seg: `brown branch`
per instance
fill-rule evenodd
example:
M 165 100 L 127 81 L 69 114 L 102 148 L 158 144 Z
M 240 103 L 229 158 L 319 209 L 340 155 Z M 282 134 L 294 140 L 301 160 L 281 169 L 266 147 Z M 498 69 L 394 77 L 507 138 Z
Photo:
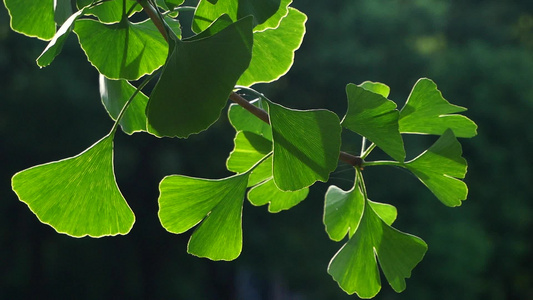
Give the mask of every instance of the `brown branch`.
M 234 92 L 232 92 L 229 97 L 230 100 L 236 103 L 266 123 L 270 125 L 269 117 L 268 113 L 262 109 L 252 104 L 248 101 L 238 94 Z M 363 161 L 360 157 L 341 151 L 339 155 L 339 160 L 349 164 L 360 169 L 362 168 Z

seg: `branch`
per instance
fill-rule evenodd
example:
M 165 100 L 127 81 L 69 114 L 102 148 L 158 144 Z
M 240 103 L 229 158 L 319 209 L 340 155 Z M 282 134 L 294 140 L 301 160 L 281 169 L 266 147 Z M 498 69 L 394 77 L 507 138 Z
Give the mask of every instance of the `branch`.
M 252 104 L 245 99 L 241 96 L 234 92 L 232 92 L 229 97 L 230 100 L 236 103 L 266 123 L 270 125 L 269 117 L 268 113 L 262 109 Z M 339 155 L 339 160 L 340 160 L 360 169 L 362 169 L 363 161 L 360 157 L 341 151 Z

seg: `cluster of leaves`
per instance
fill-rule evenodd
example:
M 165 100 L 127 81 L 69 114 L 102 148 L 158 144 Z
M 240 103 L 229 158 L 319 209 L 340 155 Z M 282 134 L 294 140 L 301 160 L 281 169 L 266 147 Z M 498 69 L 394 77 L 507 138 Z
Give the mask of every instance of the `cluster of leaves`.
M 275 81 L 289 70 L 305 32 L 306 15 L 290 6 L 290 0 L 236 0 L 200 1 L 196 8 L 185 7 L 180 0 L 128 0 L 76 0 L 77 11 L 73 12 L 70 0 L 41 1 L 3 0 L 9 11 L 13 30 L 50 42 L 36 62 L 41 67 L 49 65 L 59 53 L 69 34 L 74 31 L 89 61 L 100 73 L 101 101 L 115 122 L 109 134 L 77 156 L 33 167 L 15 174 L 12 180 L 13 190 L 40 220 L 60 232 L 76 237 L 97 237 L 129 233 L 136 219 L 116 184 L 113 166 L 113 140 L 119 125 L 125 133 L 145 132 L 161 137 L 185 137 L 205 130 L 217 121 L 230 96 L 237 89 L 256 95 L 257 99 L 250 103 L 229 106 L 228 117 L 236 132 L 233 149 L 225 166 L 236 175 L 216 180 L 174 175 L 165 177 L 160 183 L 159 216 L 162 226 L 170 232 L 180 234 L 196 226 L 188 245 L 188 253 L 214 260 L 234 260 L 242 250 L 242 210 L 245 197 L 254 205 L 268 205 L 269 212 L 278 212 L 292 208 L 307 197 L 311 185 L 318 181 L 327 182 L 341 155 L 341 130 L 347 128 L 373 143 L 359 154 L 361 163 L 355 164 L 354 186 L 348 192 L 331 185 L 325 196 L 324 221 L 327 234 L 334 241 L 348 240 L 330 262 L 328 271 L 345 292 L 367 298 L 375 296 L 381 288 L 378 261 L 388 282 L 398 292 L 405 290 L 405 280 L 427 251 L 427 245 L 419 238 L 399 231 L 392 227 L 397 212 L 393 206 L 368 200 L 361 168 L 376 165 L 392 165 L 409 169 L 446 206 L 458 206 L 467 197 L 467 187 L 463 181 L 467 167 L 457 137 L 474 137 L 477 126 L 466 117 L 457 113 L 465 110 L 446 101 L 430 79 L 419 79 L 401 111 L 389 98 L 389 89 L 385 84 L 369 82 L 347 85 L 348 110 L 342 120 L 334 113 L 325 109 L 299 110 L 282 107 L 250 88 L 253 84 Z M 406 161 L 402 134 L 430 134 L 441 136 L 432 146 L 413 160 Z M 177 13 L 193 9 L 194 16 L 191 28 L 195 35 L 182 38 Z M 362 161 L 377 146 L 394 160 L 369 162 Z M 149 97 L 140 91 L 153 78 L 159 78 Z M 134 24 L 129 17 L 144 10 L 150 18 Z M 131 84 L 143 77 L 142 83 Z

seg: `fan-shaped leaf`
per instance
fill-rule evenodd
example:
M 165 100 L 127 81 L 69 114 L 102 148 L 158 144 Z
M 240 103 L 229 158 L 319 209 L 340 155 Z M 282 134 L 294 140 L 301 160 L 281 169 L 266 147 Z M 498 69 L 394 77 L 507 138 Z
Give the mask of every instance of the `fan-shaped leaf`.
M 326 228 L 326 231 L 331 239 L 335 241 L 341 241 L 346 235 L 348 233 L 350 237 L 354 234 L 357 229 L 363 214 L 365 200 L 363 194 L 357 184 L 351 190 L 345 191 L 333 185 L 329 187 L 326 193 L 325 198 L 324 216 L 323 220 Z
M 136 80 L 145 75 L 153 72 L 164 64 L 167 55 L 168 47 L 166 42 L 153 23 L 149 20 L 139 23 L 122 22 L 117 24 L 106 25 L 94 20 L 86 19 L 81 19 L 76 21 L 74 31 L 77 35 L 81 46 L 92 65 L 96 67 L 101 74 L 111 79 L 117 79 Z
M 56 26 L 54 18 L 54 0 L 41 0 L 37 1 L 33 0 L 4 0 L 4 3 L 8 11 L 11 18 L 10 25 L 13 30 L 20 33 L 31 37 L 35 37 L 44 40 L 49 40 L 54 37 L 56 30 Z
M 12 186 L 21 201 L 25 202 L 40 221 L 53 227 L 56 231 L 76 237 L 86 236 L 97 237 L 128 233 L 132 227 L 135 219 L 134 215 L 121 193 L 116 183 L 113 170 L 113 135 L 108 135 L 80 154 L 70 158 L 33 167 L 15 174 L 12 179 Z
M 293 8 L 289 8 L 289 12 L 287 16 L 282 19 L 280 25 L 274 29 L 269 29 L 259 32 L 254 32 L 254 44 L 251 63 L 249 67 L 239 80 L 238 84 L 244 86 L 250 86 L 256 83 L 275 81 L 288 72 L 292 65 L 294 60 L 295 51 L 301 46 L 305 32 L 305 24 L 308 16 Z
M 272 133 L 270 125 L 264 122 L 238 104 L 232 104 L 228 111 L 228 117 L 230 122 L 236 131 L 246 131 L 254 133 L 261 136 L 270 141 L 272 141 Z M 252 104 L 260 108 L 266 108 L 266 104 L 258 99 L 250 102 Z
M 372 298 L 380 291 L 381 285 L 376 257 L 387 280 L 396 292 L 402 292 L 406 286 L 405 279 L 410 277 L 412 269 L 421 261 L 427 249 L 427 245 L 419 238 L 399 231 L 389 226 L 376 214 L 371 205 L 367 202 L 364 208 L 363 216 L 355 233 L 350 239 L 337 253 L 332 259 L 328 267 L 328 272 L 345 292 L 351 294 L 355 293 L 362 298 Z
M 415 85 L 406 103 L 400 112 L 399 125 L 400 132 L 404 133 L 427 134 L 431 134 L 442 135 L 448 128 L 452 129 L 455 136 L 460 137 L 474 137 L 477 133 L 477 126 L 473 121 L 466 117 L 455 113 L 466 111 L 466 108 L 450 104 L 447 100 L 445 100 L 434 82 L 426 78 L 421 78 Z
M 247 67 L 251 59 L 252 37 L 252 18 L 248 17 L 230 25 L 210 37 L 191 41 L 170 40 L 170 54 L 162 74 L 150 97 L 147 109 L 147 115 L 149 124 L 148 130 L 158 136 L 170 136 L 187 137 L 191 134 L 200 132 L 206 129 L 218 119 L 237 80 Z
M 290 109 L 270 102 L 269 107 L 273 141 L 273 173 L 274 181 L 281 190 L 290 191 L 296 191 L 312 185 L 316 181 L 327 181 L 331 172 L 336 168 L 340 151 L 341 131 L 340 122 L 336 114 L 327 110 L 308 110 L 304 111 Z
M 134 93 L 136 91 L 136 87 L 135 87 L 125 80 L 112 80 L 108 79 L 101 74 L 99 78 L 101 100 L 107 111 L 113 120 L 115 120 L 126 103 Z M 145 113 L 148 97 L 139 91 L 130 104 L 119 123 L 121 126 L 123 131 L 130 135 L 139 131 L 146 131 L 146 117 Z
M 253 205 L 260 206 L 269 203 L 269 212 L 274 213 L 290 209 L 305 199 L 309 192 L 309 188 L 305 188 L 297 191 L 283 191 L 279 189 L 271 178 L 268 180 L 252 188 L 248 193 L 248 199 Z
M 405 153 L 403 140 L 398 129 L 398 119 L 399 113 L 396 109 L 396 104 L 379 94 L 370 91 L 354 84 L 347 84 L 346 91 L 348 98 L 348 110 L 342 122 L 343 126 L 367 138 L 378 146 L 386 153 L 396 160 L 401 161 L 405 160 Z
M 406 163 L 405 166 L 418 177 L 421 182 L 428 187 L 437 198 L 443 203 L 448 206 L 457 206 L 461 205 L 461 201 L 466 199 L 468 192 L 467 186 L 461 179 L 465 177 L 467 169 L 467 165 L 466 161 L 462 156 L 462 150 L 461 145 L 457 140 L 451 130 L 447 130 L 429 149 L 414 159 Z
M 232 260 L 239 256 L 242 248 L 242 208 L 248 177 L 248 172 L 219 180 L 213 180 L 174 175 L 165 177 L 160 184 L 159 211 L 159 218 L 164 228 L 173 233 L 183 233 L 202 221 L 191 237 L 188 246 L 188 252 L 199 257 L 206 257 L 213 260 Z

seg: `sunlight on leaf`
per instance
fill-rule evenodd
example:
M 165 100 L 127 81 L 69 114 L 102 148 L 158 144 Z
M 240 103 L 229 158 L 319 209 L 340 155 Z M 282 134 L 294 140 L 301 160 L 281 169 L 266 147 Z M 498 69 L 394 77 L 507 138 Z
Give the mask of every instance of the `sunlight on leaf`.
M 147 107 L 148 131 L 158 136 L 180 137 L 185 138 L 192 134 L 205 130 L 219 118 L 221 111 L 226 104 L 229 95 L 232 91 L 237 80 L 247 67 L 250 61 L 252 45 L 251 16 L 230 25 L 210 37 L 189 41 L 182 41 L 175 39 L 171 39 L 169 57 L 161 76 L 152 93 Z
M 289 8 L 289 14 L 281 20 L 279 27 L 258 32 L 253 33 L 254 44 L 250 66 L 238 81 L 238 85 L 246 86 L 250 86 L 257 83 L 263 83 L 275 81 L 287 73 L 291 67 L 294 61 L 295 52 L 300 46 L 303 40 L 305 33 L 305 24 L 307 20 L 307 16 L 301 12 L 293 8 Z
M 74 23 L 83 13 L 85 9 L 82 9 L 72 15 L 67 19 L 56 33 L 53 38 L 41 54 L 37 59 L 37 63 L 40 67 L 44 67 L 49 65 L 61 51 L 66 40 L 73 28 Z
M 100 74 L 99 78 L 100 94 L 102 102 L 107 111 L 113 120 L 115 120 L 126 103 L 137 89 L 126 80 L 111 80 Z M 139 92 L 134 98 L 121 119 L 119 124 L 120 124 L 124 132 L 131 135 L 135 132 L 146 131 L 146 117 L 145 113 L 148 97 L 141 92 Z
M 167 56 L 168 48 L 166 41 L 161 35 L 153 23 L 149 20 L 139 23 L 123 23 L 108 25 L 103 24 L 97 21 L 89 19 L 81 19 L 76 21 L 74 31 L 77 35 L 81 46 L 91 64 L 97 68 L 100 73 L 110 79 L 117 79 L 136 80 L 144 75 L 152 73 L 163 65 Z
M 473 121 L 466 117 L 457 113 L 468 110 L 466 108 L 450 104 L 447 100 L 445 100 L 434 82 L 426 78 L 422 78 L 415 84 L 407 101 L 401 110 L 399 122 L 400 132 L 405 133 L 442 135 L 448 129 L 452 129 L 455 136 L 469 138 L 477 135 L 477 126 Z
M 231 105 L 228 111 L 228 118 L 232 126 L 234 127 L 236 131 L 246 131 L 254 133 L 261 136 L 270 141 L 272 141 L 272 133 L 270 125 L 264 122 L 254 115 L 239 105 L 237 104 L 231 104 Z M 250 102 L 251 103 L 256 106 L 263 109 L 266 108 L 266 104 L 260 100 L 255 100 Z
M 386 224 L 374 211 L 371 204 L 367 202 L 364 206 L 363 216 L 355 233 L 350 239 L 337 253 L 332 259 L 328 267 L 328 272 L 344 291 L 350 294 L 356 293 L 361 298 L 372 298 L 381 290 L 381 283 L 377 261 L 387 280 L 393 289 L 397 292 L 403 291 L 406 286 L 405 279 L 410 277 L 412 269 L 421 261 L 427 250 L 427 244 L 419 238 L 399 231 Z
M 86 14 L 92 15 L 97 17 L 100 22 L 107 24 L 117 23 L 121 21 L 123 15 L 123 11 L 128 11 L 134 6 L 133 12 L 128 16 L 134 15 L 133 14 L 142 10 L 142 7 L 135 1 L 126 0 L 126 8 L 124 9 L 123 0 L 114 0 L 112 1 L 106 1 L 86 11 Z M 78 8 L 82 8 L 95 2 L 94 0 L 77 0 L 77 4 Z
M 227 160 L 226 165 L 228 170 L 238 173 L 243 173 L 247 171 L 272 151 L 272 142 L 254 133 L 246 131 L 238 131 L 234 140 L 234 148 Z M 252 186 L 272 176 L 272 158 L 270 157 L 257 166 L 251 171 L 248 186 Z
M 196 256 L 208 258 L 214 260 L 232 260 L 238 257 L 242 249 L 242 207 L 248 179 L 248 172 L 239 175 L 217 180 L 195 178 L 179 175 L 167 176 L 160 182 L 159 215 L 162 226 L 170 232 L 178 234 L 183 233 L 203 221 L 196 229 L 189 240 L 188 252 Z
M 467 166 L 466 160 L 462 156 L 462 148 L 451 130 L 447 130 L 429 149 L 414 159 L 405 163 L 405 166 L 418 177 L 421 182 L 428 187 L 435 196 L 444 204 L 452 207 L 461 205 L 461 201 L 467 199 L 468 190 L 467 185 L 461 180 L 466 176 Z
M 350 237 L 355 233 L 363 214 L 364 202 L 365 202 L 363 194 L 357 185 L 348 191 L 344 191 L 336 186 L 332 185 L 328 189 L 325 196 L 325 203 L 323 221 L 325 225 L 326 231 L 331 239 L 335 241 L 341 241 L 348 233 Z
M 54 0 L 41 0 L 37 1 L 33 0 L 4 0 L 4 3 L 8 11 L 11 18 L 10 24 L 12 29 L 15 31 L 28 36 L 38 38 L 42 40 L 49 40 L 54 37 L 56 30 L 56 26 L 54 18 Z
M 282 191 L 275 185 L 273 180 L 270 179 L 252 188 L 248 193 L 248 200 L 254 205 L 259 206 L 269 204 L 268 211 L 272 213 L 276 213 L 281 211 L 290 209 L 305 199 L 309 192 L 309 188 L 305 188 L 297 191 Z
M 40 221 L 51 226 L 58 232 L 77 237 L 89 236 L 98 237 L 128 233 L 132 227 L 135 220 L 134 215 L 121 193 L 116 183 L 113 168 L 113 135 L 108 135 L 80 154 L 70 158 L 33 167 L 15 174 L 12 179 L 12 186 L 21 201 L 26 203 Z
M 398 128 L 398 121 L 399 113 L 394 102 L 387 99 L 382 95 L 370 91 L 363 87 L 352 84 L 348 84 L 346 90 L 348 101 L 348 110 L 342 122 L 343 126 L 365 137 L 374 143 L 386 153 L 395 159 L 401 162 L 405 159 L 405 153 L 403 141 Z
M 327 181 L 331 172 L 336 168 L 340 151 L 341 137 L 341 126 L 337 115 L 330 111 L 322 109 L 316 110 L 294 110 L 269 102 L 269 107 L 273 141 L 273 171 L 274 181 L 281 190 L 290 191 L 296 191 L 312 185 L 316 181 Z
M 192 27 L 195 32 L 201 32 L 210 26 L 212 22 L 224 14 L 227 14 L 234 22 L 249 15 L 253 15 L 254 19 L 253 21 L 254 31 L 277 27 L 281 19 L 287 15 L 288 6 L 293 0 L 221 0 L 217 1 L 201 0 L 196 9 Z
M 371 92 L 382 95 L 385 99 L 389 96 L 390 92 L 390 88 L 386 85 L 382 83 L 376 82 L 366 81 L 359 85 L 359 86 Z

